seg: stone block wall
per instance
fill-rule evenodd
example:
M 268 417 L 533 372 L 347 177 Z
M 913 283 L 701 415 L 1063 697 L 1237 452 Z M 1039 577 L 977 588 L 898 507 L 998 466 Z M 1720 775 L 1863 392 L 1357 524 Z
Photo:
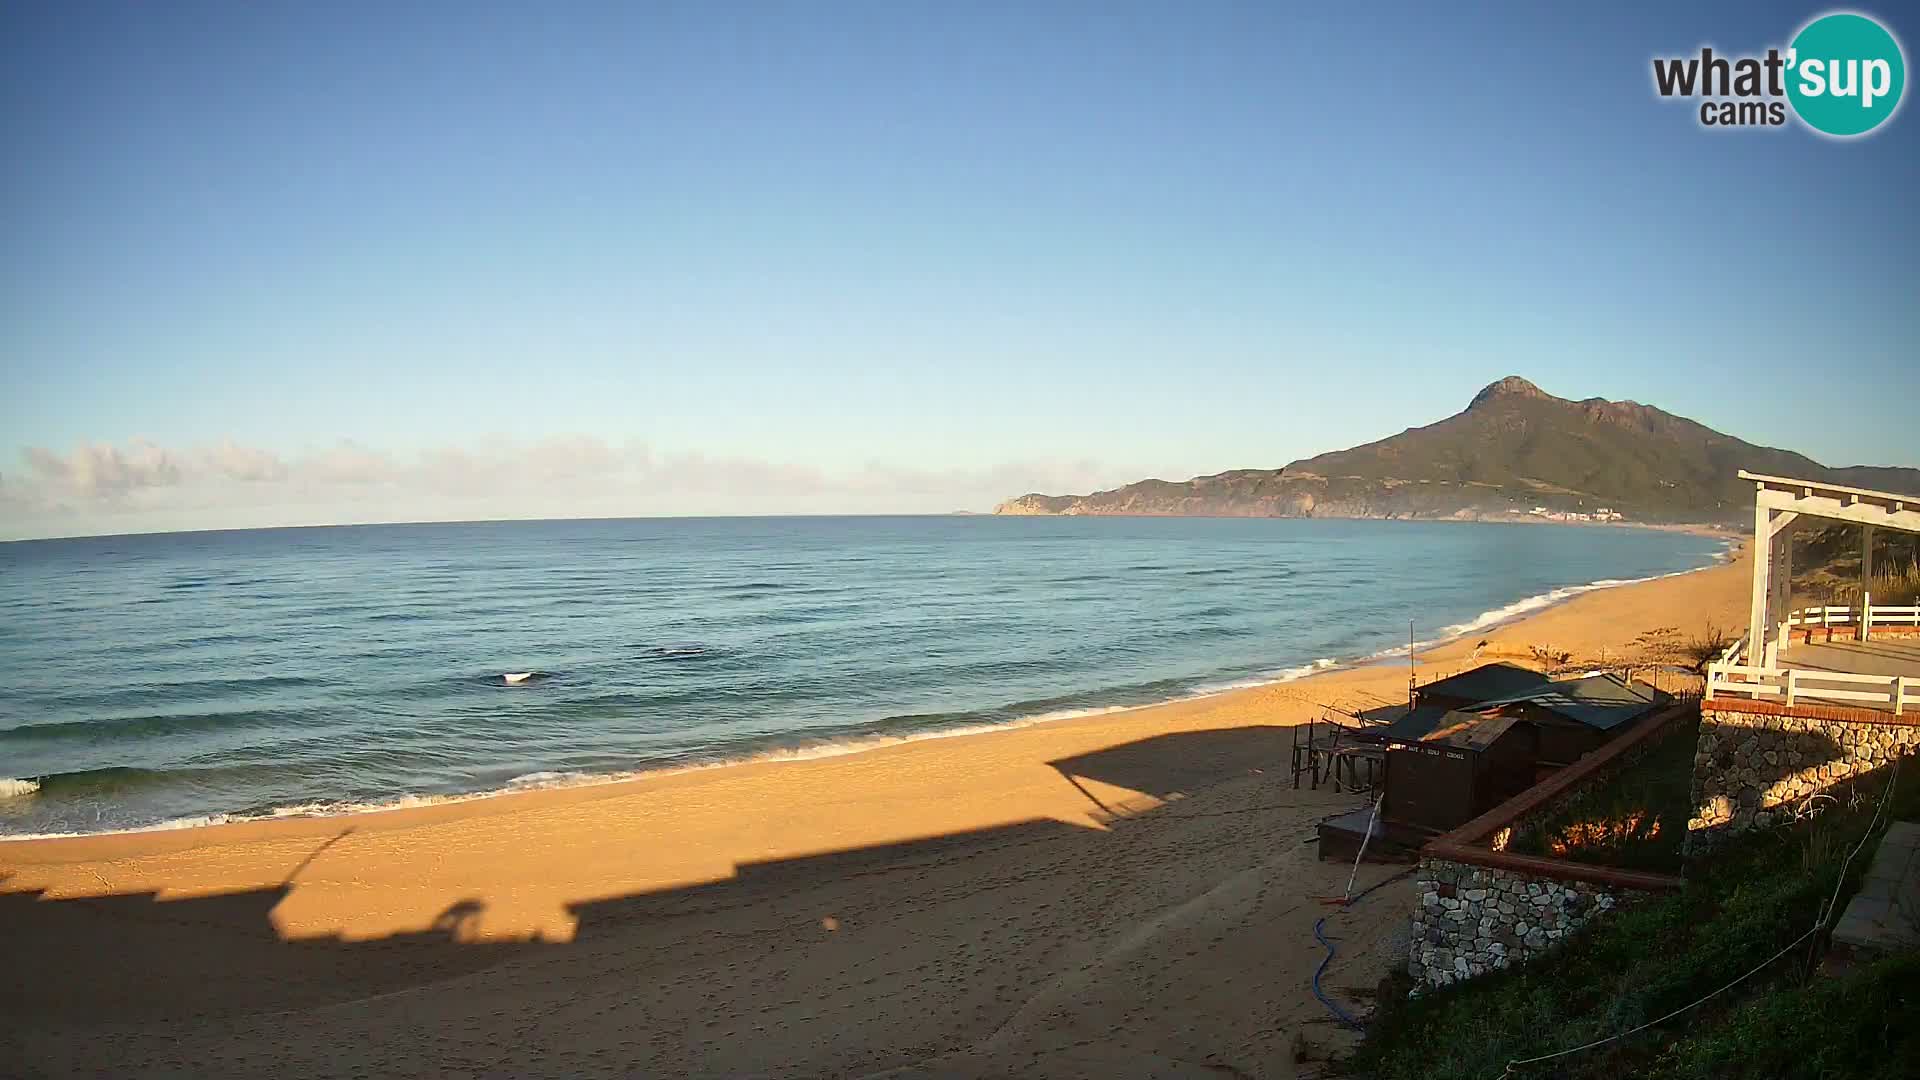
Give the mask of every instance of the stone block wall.
M 1693 814 L 1688 823 L 1687 852 L 1701 852 L 1730 836 L 1756 828 L 1768 828 L 1789 820 L 1814 796 L 1920 749 L 1920 718 L 1857 709 L 1718 699 L 1704 703 L 1693 769 L 1692 796 Z
M 1515 965 L 1547 951 L 1600 913 L 1644 894 L 1635 890 L 1425 857 L 1419 865 L 1408 969 L 1417 989 L 1440 987 Z

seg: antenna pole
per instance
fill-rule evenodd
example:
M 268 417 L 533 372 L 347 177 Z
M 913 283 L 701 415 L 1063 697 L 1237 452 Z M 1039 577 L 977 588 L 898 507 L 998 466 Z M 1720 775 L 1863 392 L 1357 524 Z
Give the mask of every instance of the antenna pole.
M 1409 622 L 1409 713 L 1414 709 L 1415 694 L 1414 637 L 1414 619 L 1410 617 Z

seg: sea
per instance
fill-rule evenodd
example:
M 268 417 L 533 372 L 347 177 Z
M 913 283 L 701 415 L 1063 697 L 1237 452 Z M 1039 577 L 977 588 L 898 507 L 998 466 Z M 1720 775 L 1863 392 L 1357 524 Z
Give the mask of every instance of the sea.
M 1704 536 L 1628 528 L 1405 521 L 932 516 L 585 520 L 358 526 L 118 536 L 0 543 L 0 839 L 186 826 L 245 819 L 347 813 L 755 759 L 816 757 L 1288 681 L 1332 666 L 1403 657 L 1409 644 L 1471 633 L 1588 590 L 1690 570 L 1725 556 L 1725 544 Z

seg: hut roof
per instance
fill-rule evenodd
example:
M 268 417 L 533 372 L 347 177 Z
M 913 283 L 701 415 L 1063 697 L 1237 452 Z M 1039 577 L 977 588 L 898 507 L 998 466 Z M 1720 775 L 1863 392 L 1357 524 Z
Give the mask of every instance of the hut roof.
M 1448 719 L 1461 721 L 1436 730 L 1423 741 L 1443 744 L 1476 751 L 1483 750 L 1490 746 L 1516 724 L 1525 722 L 1522 718 L 1509 716 L 1488 716 L 1457 712 L 1449 714 Z
M 1422 706 L 1379 732 L 1384 738 L 1392 742 L 1441 744 L 1473 750 L 1484 749 L 1516 723 L 1525 721 L 1519 717 L 1491 716 L 1476 712 Z
M 1482 708 L 1491 709 L 1522 703 L 1534 705 L 1564 718 L 1603 731 L 1612 729 L 1643 716 L 1666 701 L 1669 696 L 1650 687 L 1633 683 L 1613 673 L 1603 673 L 1575 680 L 1551 683 L 1542 689 L 1482 703 Z
M 1412 741 L 1422 739 L 1438 727 L 1449 712 L 1447 708 L 1439 706 L 1421 706 L 1408 711 L 1402 710 L 1401 715 L 1383 727 L 1375 729 L 1378 735 L 1389 740 Z
M 1549 685 L 1548 677 L 1529 669 L 1506 663 L 1490 663 L 1416 688 L 1416 695 L 1432 694 L 1474 702 L 1483 702 L 1524 693 Z

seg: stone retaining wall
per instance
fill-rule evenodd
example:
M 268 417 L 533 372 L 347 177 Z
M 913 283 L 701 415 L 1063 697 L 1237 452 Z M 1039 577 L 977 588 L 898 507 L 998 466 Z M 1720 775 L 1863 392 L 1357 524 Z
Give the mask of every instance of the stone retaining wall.
M 1920 728 L 1913 717 L 1860 709 L 1723 699 L 1704 702 L 1692 779 L 1693 817 L 1688 821 L 1687 853 L 1704 851 L 1728 837 L 1755 828 L 1767 828 L 1788 821 L 1814 796 L 1920 749 Z
M 1560 940 L 1614 905 L 1645 895 L 1633 890 L 1474 865 L 1437 858 L 1423 858 L 1419 864 L 1418 905 L 1413 917 L 1409 971 L 1418 988 L 1442 986 L 1517 964 L 1554 948 Z

